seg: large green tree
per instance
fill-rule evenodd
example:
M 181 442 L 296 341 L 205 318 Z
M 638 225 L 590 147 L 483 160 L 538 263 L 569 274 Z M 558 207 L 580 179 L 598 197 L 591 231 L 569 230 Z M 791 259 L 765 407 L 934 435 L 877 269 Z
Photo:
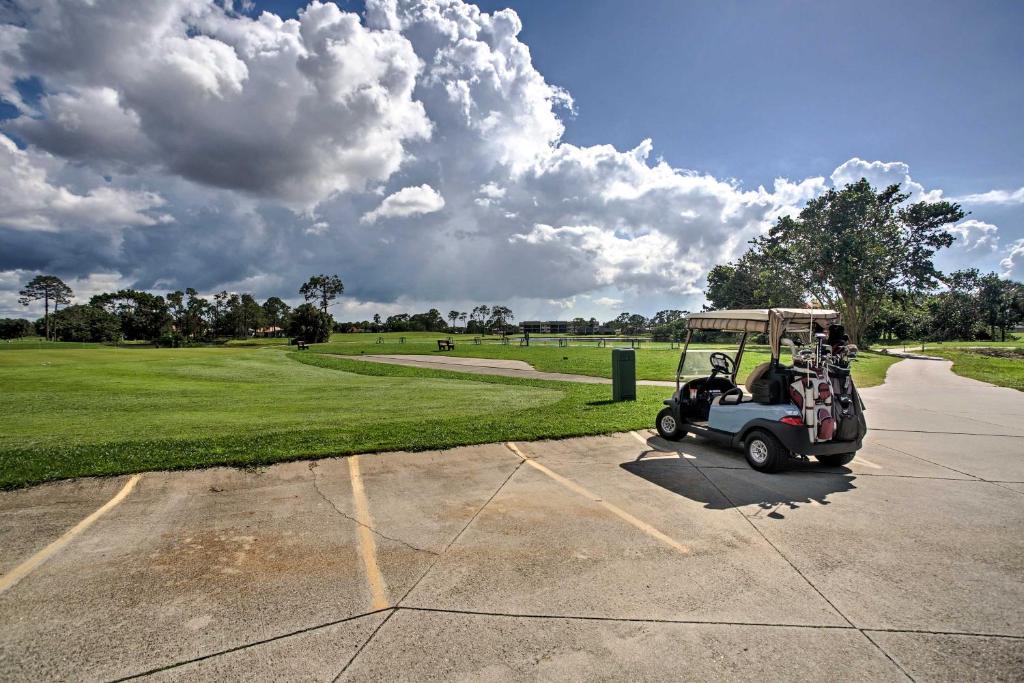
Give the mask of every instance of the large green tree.
M 344 292 L 344 286 L 339 276 L 321 274 L 313 276 L 301 286 L 299 291 L 307 302 L 314 301 L 318 302 L 321 311 L 326 315 L 328 306 L 340 295 Z
M 329 314 L 306 302 L 295 308 L 291 314 L 288 327 L 289 335 L 308 343 L 319 343 L 328 341 L 333 325 L 333 320 Z
M 265 324 L 271 328 L 276 327 L 284 330 L 291 310 L 290 306 L 284 301 L 278 297 L 272 296 L 267 299 L 262 305 Z
M 839 189 L 832 189 L 810 201 L 797 217 L 781 217 L 767 235 L 753 241 L 755 251 L 765 264 L 804 286 L 805 293 L 814 300 L 841 313 L 848 334 L 856 344 L 876 317 L 887 297 L 899 293 L 931 290 L 939 286 L 941 274 L 934 266 L 933 257 L 937 250 L 951 245 L 954 238 L 946 228 L 962 218 L 964 213 L 958 204 L 943 201 L 907 203 L 911 195 L 900 191 L 899 185 L 891 185 L 878 193 L 865 178 Z
M 18 318 L 13 319 L 9 318 L 0 319 L 0 339 L 8 340 L 21 338 L 32 335 L 34 333 L 32 322 L 26 319 Z
M 127 340 L 155 340 L 162 336 L 173 321 L 164 297 L 132 289 L 124 289 L 116 292 L 95 295 L 89 300 L 89 305 L 101 308 L 119 319 L 122 333 Z
M 993 272 L 977 277 L 978 295 L 983 320 L 990 330 L 990 337 L 994 340 L 998 338 L 1005 342 L 1007 332 L 1024 319 L 1024 284 L 1001 278 L 997 273 Z
M 740 309 L 782 307 L 798 307 L 803 305 L 806 291 L 801 281 L 785 270 L 776 268 L 774 249 L 766 246 L 758 250 L 750 250 L 732 263 L 714 266 L 708 274 L 706 296 L 711 309 Z
M 428 311 L 410 316 L 408 322 L 409 330 L 414 331 L 441 331 L 445 329 L 445 322 L 439 310 L 433 308 Z
M 205 298 L 199 297 L 197 291 L 192 288 L 187 288 L 184 292 L 178 291 L 169 293 L 166 298 L 169 312 L 172 318 L 177 333 L 187 339 L 196 339 L 205 337 L 208 327 L 208 319 L 211 315 L 211 305 Z
M 106 342 L 117 341 L 121 335 L 121 324 L 119 318 L 99 307 L 91 305 L 73 305 L 53 314 L 55 334 L 58 340 L 66 342 Z
M 512 311 L 509 307 L 501 305 L 494 305 L 490 311 L 490 318 L 488 319 L 487 326 L 490 329 L 497 329 L 504 333 L 508 325 L 513 321 L 515 317 Z
M 227 310 L 224 321 L 227 334 L 236 338 L 248 338 L 252 331 L 262 326 L 264 322 L 264 315 L 262 307 L 258 304 L 252 295 L 247 293 L 231 294 L 227 300 Z
M 51 303 L 55 312 L 61 304 L 69 304 L 74 292 L 59 277 L 52 275 L 36 275 L 19 293 L 19 301 L 22 305 L 27 306 L 36 301 L 42 300 L 44 304 L 44 323 L 46 340 L 54 339 L 50 316 Z

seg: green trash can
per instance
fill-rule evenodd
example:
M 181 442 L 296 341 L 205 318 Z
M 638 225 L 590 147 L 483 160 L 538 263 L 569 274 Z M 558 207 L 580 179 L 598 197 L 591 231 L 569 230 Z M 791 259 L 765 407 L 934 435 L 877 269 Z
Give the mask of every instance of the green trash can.
M 635 349 L 615 348 L 612 352 L 612 397 L 614 401 L 636 400 Z

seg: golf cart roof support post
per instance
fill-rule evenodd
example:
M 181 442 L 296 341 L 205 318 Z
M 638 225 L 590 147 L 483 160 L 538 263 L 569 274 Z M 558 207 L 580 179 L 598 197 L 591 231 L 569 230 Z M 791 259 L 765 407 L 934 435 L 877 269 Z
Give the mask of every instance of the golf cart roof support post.
M 785 320 L 781 313 L 775 309 L 769 309 L 768 314 L 768 332 L 771 360 L 774 364 L 778 362 L 781 354 L 781 339 L 786 327 Z
M 733 372 L 730 380 L 736 385 L 736 379 L 744 351 L 749 332 L 743 332 L 741 338 L 740 342 L 734 361 Z
M 680 379 L 688 347 L 692 339 L 693 333 L 693 329 L 688 329 L 686 338 L 677 368 L 676 378 L 676 390 L 679 391 L 680 387 Z

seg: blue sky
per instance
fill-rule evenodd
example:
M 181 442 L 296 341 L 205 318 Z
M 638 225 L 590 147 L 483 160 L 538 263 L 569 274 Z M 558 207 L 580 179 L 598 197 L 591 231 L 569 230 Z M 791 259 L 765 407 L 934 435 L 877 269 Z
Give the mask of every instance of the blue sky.
M 796 177 L 815 167 L 835 166 L 851 157 L 907 161 L 921 183 L 963 193 L 1024 184 L 1024 137 L 1021 133 L 1021 113 L 1024 109 L 1024 40 L 1024 2 L 877 2 L 688 2 L 652 0 L 632 5 L 640 11 L 625 12 L 623 3 L 598 0 L 587 2 L 481 2 L 482 8 L 514 7 L 523 19 L 522 39 L 530 46 L 537 67 L 550 81 L 571 90 L 580 115 L 567 123 L 566 139 L 583 145 L 609 142 L 625 148 L 648 136 L 671 163 L 764 184 L 778 175 Z
M 249 288 L 261 295 L 288 293 L 308 270 L 338 270 L 346 277 L 350 314 L 508 299 L 530 318 L 699 306 L 707 267 L 736 255 L 758 230 L 827 186 L 863 173 L 876 183 L 907 181 L 921 193 L 961 199 L 969 215 L 957 246 L 938 258 L 945 270 L 967 266 L 1024 276 L 1024 137 L 1019 120 L 1024 107 L 1024 3 L 689 2 L 654 0 L 639 2 L 477 2 L 488 18 L 457 2 L 427 11 L 411 2 L 347 2 L 299 15 L 306 3 L 258 0 L 245 17 L 175 1 L 139 5 L 103 0 L 89 9 L 57 2 L 64 23 L 1 13 L 24 36 L 17 59 L 0 66 L 0 80 L 40 85 L 7 89 L 0 132 L 23 148 L 8 163 L 42 183 L 20 189 L 0 214 L 0 310 L 17 281 L 38 270 L 57 270 L 86 290 L 113 283 L 157 290 L 193 285 L 205 290 Z M 373 106 L 338 106 L 330 91 L 354 85 L 381 93 Z M 251 21 L 264 10 L 301 22 L 302 35 L 282 24 Z M 275 45 L 275 60 L 264 60 L 255 44 Z M 273 269 L 259 259 L 270 248 L 280 255 Z M 340 58 L 317 35 L 345 46 Z M 67 24 L 79 27 L 73 39 L 60 31 Z

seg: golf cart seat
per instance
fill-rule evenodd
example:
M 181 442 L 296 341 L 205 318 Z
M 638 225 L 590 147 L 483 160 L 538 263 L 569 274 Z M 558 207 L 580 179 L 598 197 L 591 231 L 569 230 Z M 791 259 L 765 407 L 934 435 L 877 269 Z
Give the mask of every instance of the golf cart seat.
M 749 375 L 745 384 L 746 392 L 749 394 L 754 394 L 754 389 L 755 383 L 765 377 L 771 365 L 772 364 L 767 361 L 760 364 L 753 369 Z

